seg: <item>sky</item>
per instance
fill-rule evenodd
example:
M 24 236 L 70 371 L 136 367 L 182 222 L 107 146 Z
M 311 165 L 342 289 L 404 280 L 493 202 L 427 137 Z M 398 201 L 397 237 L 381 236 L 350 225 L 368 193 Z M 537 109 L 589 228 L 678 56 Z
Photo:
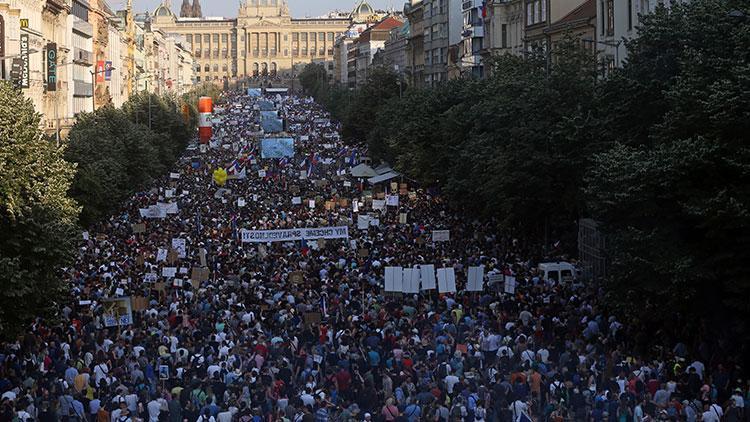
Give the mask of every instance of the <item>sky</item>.
M 293 17 L 317 16 L 336 9 L 348 11 L 354 8 L 358 0 L 288 0 L 290 11 Z M 213 16 L 236 17 L 240 0 L 200 0 L 201 5 L 204 16 Z M 397 10 L 403 10 L 404 0 L 367 0 L 375 9 L 386 9 L 392 7 Z M 147 10 L 152 12 L 160 4 L 162 0 L 133 0 L 134 10 L 140 12 Z M 114 9 L 125 9 L 126 0 L 108 0 L 109 5 Z M 177 14 L 183 0 L 172 0 L 172 6 Z

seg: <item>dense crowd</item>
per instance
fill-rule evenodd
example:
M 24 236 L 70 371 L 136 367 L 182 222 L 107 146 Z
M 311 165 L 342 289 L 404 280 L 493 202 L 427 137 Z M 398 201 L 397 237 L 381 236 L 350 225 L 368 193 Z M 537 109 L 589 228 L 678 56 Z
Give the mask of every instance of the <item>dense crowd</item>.
M 706 346 L 676 343 L 644 355 L 628 349 L 628 324 L 604 313 L 598 304 L 599 292 L 587 283 L 542 278 L 518 241 L 499 237 L 491 223 L 473 220 L 452 210 L 438 194 L 407 185 L 399 178 L 375 185 L 351 176 L 349 169 L 364 160 L 365 151 L 346 146 L 339 138 L 337 124 L 310 99 L 292 96 L 251 97 L 242 93 L 225 94 L 217 111 L 214 139 L 203 151 L 191 146 L 171 175 L 159 178 L 150 190 L 136 193 L 116 215 L 86 232 L 74 267 L 63 270 L 74 300 L 61 309 L 59 325 L 38 320 L 16 342 L 5 342 L 0 350 L 0 421 L 180 422 L 331 421 L 676 421 L 747 421 L 748 388 L 730 354 L 718 356 Z M 384 267 L 426 265 L 455 268 L 457 294 L 429 290 L 410 295 L 383 291 Z M 295 157 L 263 160 L 260 146 L 259 103 L 271 104 L 286 121 L 285 132 L 295 140 Z M 349 226 L 349 239 L 254 244 L 241 242 L 241 230 Z M 514 276 L 518 284 L 510 294 L 501 282 L 485 283 L 482 292 L 466 292 L 467 268 L 482 264 L 489 275 Z M 132 320 L 122 326 L 106 318 L 112 298 L 131 297 Z M 160 203 L 177 203 L 166 216 L 154 217 L 140 211 Z M 386 193 L 399 196 L 399 202 L 374 211 L 372 204 Z M 234 176 L 222 187 L 213 178 L 216 168 L 228 168 Z M 430 242 L 432 230 L 450 230 L 449 242 Z M 358 217 L 370 212 L 378 221 L 359 229 Z M 185 240 L 185 252 L 172 249 L 173 239 Z M 174 276 L 164 276 L 164 267 L 179 268 Z

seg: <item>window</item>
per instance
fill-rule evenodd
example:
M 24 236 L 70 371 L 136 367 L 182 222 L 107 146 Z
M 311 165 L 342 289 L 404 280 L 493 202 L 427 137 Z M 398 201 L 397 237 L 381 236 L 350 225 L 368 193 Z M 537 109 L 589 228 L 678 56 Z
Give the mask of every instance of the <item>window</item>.
M 213 34 L 213 42 L 214 44 L 218 44 L 219 40 L 219 34 Z
M 633 15 L 633 5 L 632 0 L 628 0 L 627 2 L 628 14 L 628 30 L 631 31 L 633 27 L 633 23 L 632 19 Z
M 508 47 L 507 32 L 507 24 L 502 24 L 501 29 L 501 46 L 502 48 L 506 48 Z
M 325 33 L 323 32 L 319 32 L 318 35 L 318 41 L 325 41 Z
M 547 13 L 546 9 L 547 3 L 548 0 L 541 0 L 540 2 L 541 6 L 540 21 L 542 22 L 546 22 L 547 17 Z
M 601 18 L 600 27 L 600 34 L 603 35 L 605 34 L 605 24 L 606 20 L 604 11 L 605 9 L 605 5 L 604 0 L 600 0 L 600 14 Z
M 213 69 L 214 72 L 218 73 L 219 69 L 218 64 L 214 64 Z
M 221 36 L 221 40 L 222 44 L 227 44 L 228 42 L 228 34 L 222 34 Z
M 606 21 L 607 31 L 607 35 L 611 36 L 614 35 L 614 0 L 606 0 L 606 15 L 607 23 Z
M 530 2 L 526 4 L 526 24 L 529 25 L 533 25 L 534 23 L 534 3 L 530 1 Z
M 298 42 L 299 40 L 299 33 L 295 33 L 297 32 L 293 33 L 292 34 L 292 41 L 294 42 Z
M 201 77 L 200 76 L 196 76 L 196 81 L 199 82 L 201 81 Z
M 302 43 L 303 42 L 307 42 L 308 38 L 308 34 L 305 32 L 301 33 L 300 34 Z
M 72 5 L 72 11 L 73 15 L 84 21 L 88 21 L 88 14 L 89 10 L 87 6 L 82 3 L 80 3 L 76 1 L 74 1 Z
M 210 72 L 210 65 L 208 64 L 206 64 L 204 70 L 206 72 Z
M 429 29 L 425 29 L 423 33 L 424 39 L 425 42 L 430 41 L 430 29 L 428 28 Z
M 228 66 L 227 64 L 223 64 L 222 69 L 223 72 L 227 72 L 228 70 Z
M 200 72 L 201 70 L 202 69 L 200 64 L 198 63 L 196 63 L 195 66 L 196 66 L 195 68 L 197 72 Z
M 210 52 L 207 48 L 204 52 L 204 58 L 210 58 Z
M 327 38 L 329 42 L 335 41 L 334 40 L 334 33 L 330 32 L 327 34 Z
M 201 34 L 195 34 L 195 41 L 197 44 L 201 44 L 202 42 L 202 38 Z
M 192 44 L 193 40 L 193 38 L 192 34 L 187 34 L 186 37 L 186 42 L 190 44 Z

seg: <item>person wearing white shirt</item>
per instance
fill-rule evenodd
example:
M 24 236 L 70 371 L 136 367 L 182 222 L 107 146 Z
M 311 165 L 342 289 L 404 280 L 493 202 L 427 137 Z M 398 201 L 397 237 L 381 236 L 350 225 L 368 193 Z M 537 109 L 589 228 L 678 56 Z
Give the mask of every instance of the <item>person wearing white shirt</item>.
M 521 400 L 515 400 L 510 406 L 512 413 L 513 417 L 513 421 L 515 422 L 519 421 L 524 414 L 528 415 L 529 405 Z
M 512 359 L 514 355 L 512 348 L 506 345 L 503 345 L 498 349 L 497 354 L 498 358 L 503 356 L 504 352 L 510 360 L 511 359 Z
M 154 397 L 147 405 L 147 409 L 149 417 L 149 422 L 159 422 L 159 416 L 161 412 L 161 403 Z
M 231 422 L 233 417 L 237 412 L 238 414 L 238 408 L 231 406 L 227 411 L 218 413 L 217 418 L 217 422 Z
M 451 374 L 448 374 L 444 379 L 448 394 L 452 394 L 454 386 L 459 382 L 459 378 L 455 375 Z

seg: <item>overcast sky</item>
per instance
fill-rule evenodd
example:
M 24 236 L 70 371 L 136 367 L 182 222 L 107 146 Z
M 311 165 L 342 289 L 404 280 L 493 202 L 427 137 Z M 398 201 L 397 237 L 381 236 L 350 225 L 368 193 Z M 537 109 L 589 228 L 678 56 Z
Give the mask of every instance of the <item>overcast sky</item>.
M 318 16 L 335 9 L 350 11 L 354 7 L 358 0 L 288 0 L 291 13 L 293 17 Z M 215 16 L 236 17 L 238 9 L 239 0 L 200 0 L 204 16 Z M 370 5 L 378 9 L 386 9 L 392 7 L 399 11 L 403 9 L 404 0 L 369 0 Z M 161 2 L 161 0 L 134 0 L 134 8 L 138 13 L 146 10 L 153 11 Z M 126 0 L 108 0 L 108 2 L 113 9 L 124 9 L 126 4 Z M 173 9 L 178 13 L 183 0 L 172 0 Z

